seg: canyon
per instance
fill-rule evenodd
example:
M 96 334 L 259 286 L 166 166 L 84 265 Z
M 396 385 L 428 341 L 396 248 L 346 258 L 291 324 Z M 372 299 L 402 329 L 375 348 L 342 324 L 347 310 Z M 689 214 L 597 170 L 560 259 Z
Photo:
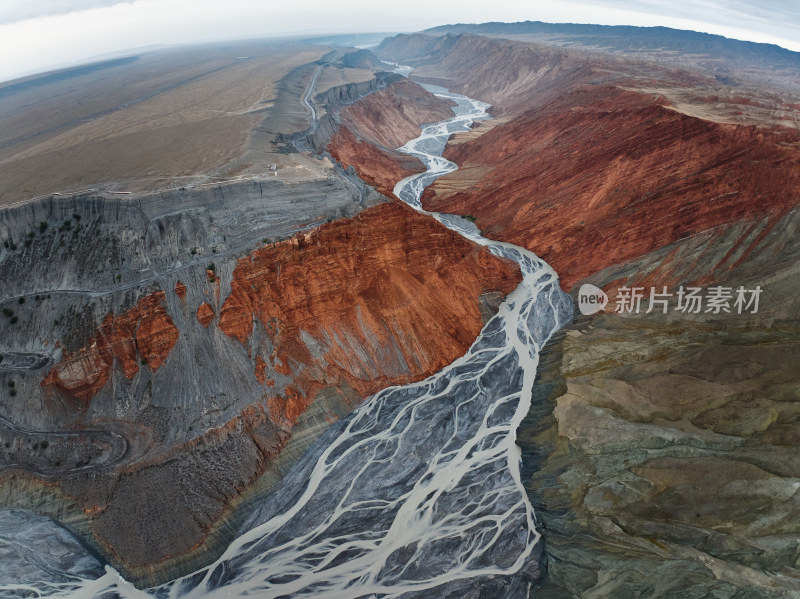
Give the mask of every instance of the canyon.
M 351 174 L 322 159 L 311 176 L 293 180 L 268 174 L 243 180 L 119 196 L 110 191 L 56 194 L 5 209 L 0 217 L 3 306 L 2 414 L 13 426 L 0 427 L 4 438 L 0 493 L 4 505 L 28 505 L 56 519 L 133 582 L 148 587 L 197 569 L 221 553 L 237 532 L 253 503 L 269 496 L 297 460 L 327 428 L 381 388 L 422 380 L 461 356 L 521 277 L 518 265 L 493 255 L 429 218 L 373 190 Z M 384 192 L 404 174 L 425 169 L 419 162 L 390 149 L 419 134 L 419 124 L 451 114 L 450 105 L 401 77 L 383 75 L 364 84 L 345 83 L 323 91 L 338 104 L 324 103 L 328 115 L 341 120 L 340 131 L 386 144 L 376 151 L 398 162 L 400 170 L 385 179 Z M 365 93 L 394 106 L 383 114 L 390 134 L 352 125 L 347 108 Z
M 767 101 L 774 72 L 762 69 L 762 88 L 719 85 L 706 71 L 665 69 L 663 61 L 647 65 L 648 81 L 641 79 L 642 65 L 609 53 L 569 51 L 560 45 L 512 41 L 505 30 L 492 32 L 493 38 L 462 34 L 400 36 L 383 42 L 378 55 L 417 66 L 414 75 L 491 102 L 496 119 L 452 138 L 445 153 L 460 169 L 437 180 L 422 197 L 425 208 L 469 216 L 487 236 L 526 246 L 552 264 L 574 299 L 585 282 L 606 290 L 610 303 L 600 315 L 580 316 L 551 340 L 542 353 L 531 409 L 518 432 L 527 486 L 543 535 L 547 572 L 536 596 L 690 597 L 698 593 L 717 596 L 792 597 L 797 587 L 797 505 L 794 487 L 800 475 L 792 453 L 797 441 L 796 351 L 798 324 L 796 251 L 798 136 L 790 89 Z M 675 291 L 688 286 L 762 287 L 763 295 L 757 314 L 654 313 L 617 313 L 615 301 L 621 287 Z M 482 72 L 478 61 L 493 65 Z
M 8 560 L 51 586 L 135 596 L 128 582 L 161 597 L 260 593 L 270 596 L 363 596 L 708 597 L 792 598 L 798 586 L 800 396 L 797 389 L 800 125 L 797 54 L 690 32 L 493 23 L 449 26 L 385 39 L 371 52 L 302 46 L 310 63 L 283 57 L 281 74 L 238 121 L 261 125 L 241 129 L 210 169 L 160 179 L 154 188 L 133 176 L 120 197 L 116 184 L 78 193 L 51 193 L 0 211 L 0 275 L 5 283 L 0 321 L 0 506 L 0 515 L 0 539 L 13 546 L 28 538 L 49 569 L 18 551 Z M 616 311 L 621 288 L 698 288 L 707 295 L 713 287 L 761 289 L 761 303 L 754 311 Z M 610 301 L 599 314 L 569 316 L 584 283 L 603 289 Z M 44 135 L 42 150 L 71 141 Z

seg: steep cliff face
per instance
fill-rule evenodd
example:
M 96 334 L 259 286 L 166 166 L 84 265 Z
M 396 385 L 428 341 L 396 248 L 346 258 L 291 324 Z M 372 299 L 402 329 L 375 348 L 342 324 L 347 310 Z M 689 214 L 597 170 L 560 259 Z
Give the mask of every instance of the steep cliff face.
M 360 137 L 374 144 L 390 149 L 399 147 L 420 134 L 420 125 L 447 119 L 453 115 L 450 106 L 454 105 L 451 101 L 438 98 L 416 83 L 406 79 L 402 79 L 373 94 L 368 95 L 357 102 L 341 109 L 340 114 L 341 121 Z
M 446 156 L 461 166 L 459 171 L 437 181 L 423 202 L 427 209 L 473 215 L 486 234 L 530 248 L 555 267 L 567 289 L 579 280 L 610 265 L 626 261 L 702 231 L 721 225 L 769 217 L 777 220 L 800 201 L 795 190 L 800 186 L 800 135 L 789 129 L 762 130 L 756 127 L 714 123 L 672 111 L 663 98 L 607 87 L 582 88 L 496 128 L 477 138 L 447 150 Z
M 257 487 L 268 493 L 295 460 L 331 422 L 349 412 L 366 396 L 388 385 L 419 380 L 454 360 L 473 342 L 492 306 L 521 280 L 518 269 L 404 206 L 384 203 L 363 210 L 356 218 L 334 220 L 340 207 L 375 202 L 376 193 L 320 181 L 315 193 L 305 186 L 220 187 L 209 204 L 194 207 L 195 228 L 188 230 L 186 220 L 161 216 L 100 200 L 69 202 L 73 222 L 87 223 L 76 232 L 43 227 L 41 237 L 21 251 L 3 248 L 0 269 L 22 273 L 21 262 L 52 251 L 52 258 L 11 282 L 3 306 L 20 318 L 3 317 L 3 355 L 14 355 L 0 367 L 0 384 L 15 394 L 0 397 L 2 413 L 27 432 L 0 427 L 0 441 L 9 441 L 7 452 L 18 468 L 0 471 L 0 501 L 31 501 L 70 523 L 86 542 L 139 584 L 152 585 L 195 569 L 223 550 L 243 516 L 232 507 Z M 134 231 L 140 221 L 128 222 L 119 214 L 140 220 L 154 248 L 169 247 L 174 259 L 163 256 L 159 274 L 121 283 L 118 290 L 49 290 L 50 299 L 37 287 L 60 271 L 61 238 L 68 238 L 73 252 L 85 256 L 110 225 Z M 250 191 L 256 191 L 255 204 L 295 200 L 294 220 L 272 223 L 252 207 Z M 46 210 L 36 205 L 1 222 L 12 240 L 23 236 Z M 135 244 L 120 245 L 112 265 L 144 260 Z M 46 452 L 18 437 L 38 440 L 56 434 Z M 67 286 L 88 276 L 81 271 L 67 274 Z M 263 237 L 265 229 L 283 233 L 283 241 Z M 312 210 L 296 214 L 304 198 Z M 305 231 L 287 239 L 285 231 Z M 335 197 L 347 190 L 356 197 Z M 207 237 L 221 244 L 199 242 Z
M 402 76 L 398 74 L 385 72 L 377 72 L 375 77 L 367 81 L 350 83 L 335 86 L 315 96 L 314 101 L 317 106 L 321 106 L 325 112 L 311 132 L 297 132 L 289 137 L 293 139 L 303 138 L 303 145 L 307 145 L 316 153 L 324 152 L 331 138 L 336 132 L 340 125 L 339 112 L 342 107 L 353 103 L 364 97 L 379 91 L 391 84 L 401 80 Z
M 336 110 L 335 124 L 327 123 L 332 132 L 327 137 L 325 149 L 345 167 L 352 166 L 360 177 L 390 197 L 395 183 L 405 177 L 425 170 L 419 159 L 393 151 L 420 134 L 420 125 L 442 120 L 452 116 L 451 101 L 438 98 L 414 82 L 401 78 L 394 80 L 379 91 L 369 94 Z
M 426 169 L 419 160 L 408 155 L 382 149 L 368 142 L 357 139 L 347 127 L 342 124 L 329 141 L 327 148 L 333 158 L 345 168 L 353 167 L 362 179 L 386 195 L 391 196 L 395 184 L 400 180 L 414 173 L 422 172 Z
M 435 372 L 465 352 L 483 325 L 479 303 L 480 294 L 494 290 L 506 294 L 520 282 L 518 266 L 492 258 L 488 253 L 404 205 L 389 203 L 367 210 L 353 220 L 324 226 L 310 233 L 262 249 L 239 261 L 233 275 L 230 294 L 221 307 L 219 329 L 249 347 L 256 321 L 267 331 L 273 349 L 269 356 L 262 356 L 275 372 L 293 378 L 285 397 L 270 400 L 270 414 L 276 421 L 293 423 L 320 389 L 327 386 L 347 384 L 364 397 L 388 385 L 414 381 Z

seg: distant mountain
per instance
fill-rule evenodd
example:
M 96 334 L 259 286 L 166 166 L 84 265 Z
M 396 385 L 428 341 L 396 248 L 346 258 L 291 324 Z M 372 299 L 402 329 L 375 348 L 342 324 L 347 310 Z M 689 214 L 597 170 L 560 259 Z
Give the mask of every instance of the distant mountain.
M 434 27 L 423 32 L 433 35 L 443 35 L 449 33 L 470 33 L 494 37 L 522 38 L 560 46 L 574 46 L 604 49 L 614 53 L 637 54 L 655 53 L 659 59 L 667 59 L 671 54 L 692 55 L 717 59 L 715 63 L 698 60 L 701 65 L 716 71 L 726 68 L 743 69 L 751 68 L 784 70 L 789 69 L 800 69 L 800 54 L 773 44 L 758 43 L 727 38 L 719 35 L 661 27 L 615 26 L 563 23 L 544 23 L 537 20 L 512 23 L 492 22 L 480 24 L 457 24 Z M 724 60 L 721 66 L 718 59 Z
M 301 41 L 307 43 L 327 45 L 337 47 L 345 47 L 368 48 L 376 46 L 384 39 L 391 36 L 396 35 L 396 32 L 376 32 L 374 33 L 365 33 L 337 34 L 307 38 Z

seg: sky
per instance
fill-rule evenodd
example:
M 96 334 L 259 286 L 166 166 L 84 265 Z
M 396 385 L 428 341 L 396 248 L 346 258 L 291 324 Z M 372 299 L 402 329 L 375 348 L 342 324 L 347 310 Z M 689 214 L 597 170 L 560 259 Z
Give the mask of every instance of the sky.
M 776 44 L 800 52 L 800 0 L 435 0 L 403 0 L 393 3 L 358 0 L 141 0 L 0 0 L 0 82 L 61 67 L 85 63 L 97 58 L 160 45 L 172 45 L 247 38 L 332 33 L 415 31 L 442 24 L 535 20 L 540 21 L 654 26 L 658 25 L 713 33 L 739 39 Z

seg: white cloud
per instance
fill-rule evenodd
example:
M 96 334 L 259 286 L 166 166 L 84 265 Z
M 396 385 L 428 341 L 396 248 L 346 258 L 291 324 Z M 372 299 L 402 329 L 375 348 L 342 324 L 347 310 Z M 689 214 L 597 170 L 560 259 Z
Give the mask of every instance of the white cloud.
M 41 17 L 80 11 L 101 6 L 108 6 L 120 3 L 120 0 L 38 0 L 34 1 L 28 0 L 4 0 L 0 6 L 0 23 L 6 23 Z
M 44 0 L 35 3 L 12 0 L 0 14 L 0 20 L 20 18 L 28 4 L 36 5 L 37 17 L 0 24 L 0 81 L 48 69 L 87 61 L 91 57 L 159 44 L 180 44 L 229 39 L 335 32 L 393 31 L 412 31 L 446 23 L 533 20 L 611 24 L 660 25 L 717 33 L 741 39 L 777 43 L 800 51 L 799 35 L 793 35 L 800 17 L 788 9 L 771 11 L 777 0 L 764 0 L 758 5 L 738 0 L 722 3 L 709 0 L 662 2 L 650 0 L 564 0 L 532 3 L 526 0 L 447 0 L 433 3 L 428 0 L 406 0 L 393 4 L 359 0 L 284 0 L 280 1 L 232 0 L 139 0 L 117 4 L 109 0 L 79 0 L 75 2 Z M 748 10 L 753 17 L 745 27 L 741 14 Z M 69 7 L 83 10 L 65 12 Z

